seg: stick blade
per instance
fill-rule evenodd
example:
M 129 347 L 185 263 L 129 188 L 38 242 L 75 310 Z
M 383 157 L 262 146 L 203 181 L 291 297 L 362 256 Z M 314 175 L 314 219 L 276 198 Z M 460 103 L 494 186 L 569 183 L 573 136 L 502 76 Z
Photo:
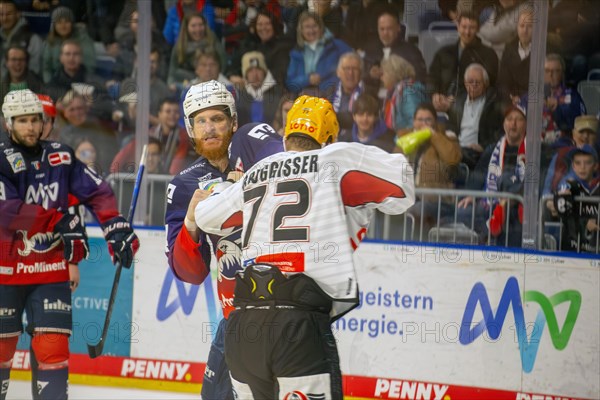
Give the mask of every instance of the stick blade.
M 104 343 L 101 337 L 100 340 L 98 344 L 94 345 L 87 344 L 88 353 L 90 358 L 94 359 L 101 355 L 103 350 L 104 344 Z

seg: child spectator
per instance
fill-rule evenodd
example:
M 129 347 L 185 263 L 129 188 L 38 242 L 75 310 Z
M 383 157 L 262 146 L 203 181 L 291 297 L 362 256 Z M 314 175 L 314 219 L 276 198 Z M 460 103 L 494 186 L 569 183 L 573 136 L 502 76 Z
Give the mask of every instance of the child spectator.
M 84 137 L 76 141 L 74 149 L 76 158 L 81 161 L 94 171 L 98 173 L 97 155 L 97 151 L 95 146 L 88 138 Z
M 555 207 L 563 223 L 563 229 L 560 249 L 579 252 L 598 253 L 598 235 L 599 229 L 598 212 L 599 202 L 575 201 L 574 197 L 588 197 L 600 195 L 600 178 L 597 173 L 598 163 L 598 152 L 590 145 L 586 144 L 582 147 L 577 147 L 571 150 L 567 157 L 570 161 L 571 167 L 569 173 L 560 183 L 558 192 L 554 197 Z
M 391 153 L 395 146 L 395 132 L 387 127 L 385 123 L 380 117 L 379 101 L 369 94 L 361 94 L 354 102 L 352 112 L 354 123 L 351 129 L 343 131 L 337 139 L 341 142 L 356 142 L 376 146 L 386 151 Z

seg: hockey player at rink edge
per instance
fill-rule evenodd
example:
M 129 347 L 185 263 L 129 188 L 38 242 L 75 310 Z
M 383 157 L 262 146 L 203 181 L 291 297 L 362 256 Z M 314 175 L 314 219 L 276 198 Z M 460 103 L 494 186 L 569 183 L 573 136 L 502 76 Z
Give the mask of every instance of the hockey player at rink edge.
M 224 317 L 216 328 L 207 361 L 203 379 L 201 397 L 205 400 L 225 400 L 234 399 L 229 373 L 224 356 L 223 341 L 228 315 L 233 309 L 233 292 L 235 281 L 235 274 L 241 267 L 240 257 L 241 253 L 240 242 L 241 224 L 226 235 L 209 235 L 197 228 L 194 218 L 194 211 L 198 201 L 217 191 L 228 180 L 237 180 L 243 171 L 268 155 L 283 151 L 282 138 L 266 123 L 249 123 L 237 129 L 237 116 L 234 98 L 224 85 L 214 80 L 192 86 L 185 96 L 183 105 L 186 129 L 194 148 L 200 157 L 191 165 L 172 179 L 167 190 L 166 224 L 167 238 L 167 255 L 170 268 L 180 280 L 194 284 L 201 284 L 210 273 L 211 247 L 218 265 L 217 291 Z
M 68 399 L 68 384 L 69 337 L 72 329 L 72 310 L 68 263 L 76 263 L 88 257 L 87 237 L 82 219 L 78 214 L 67 212 L 70 205 L 80 203 L 90 209 L 101 225 L 113 262 L 119 261 L 126 268 L 131 267 L 139 242 L 129 223 L 117 210 L 115 197 L 109 185 L 76 158 L 72 149 L 66 145 L 41 139 L 44 121 L 42 101 L 32 92 L 27 89 L 9 92 L 5 97 L 2 109 L 10 140 L 0 143 L 0 246 L 0 308 L 3 314 L 0 320 L 0 400 L 4 400 L 8 394 L 11 363 L 14 356 L 19 336 L 23 331 L 22 315 L 25 311 L 27 321 L 26 332 L 32 336 L 32 364 L 37 363 L 37 372 L 33 374 L 32 390 L 34 399 Z
M 402 154 L 390 154 L 378 148 L 357 143 L 335 143 L 339 128 L 335 112 L 327 100 L 314 97 L 300 96 L 288 113 L 284 136 L 285 152 L 270 156 L 246 171 L 243 179 L 200 201 L 195 210 L 196 223 L 201 230 L 210 234 L 227 235 L 239 221 L 243 221 L 242 240 L 242 257 L 244 270 L 236 274 L 234 309 L 230 314 L 225 335 L 225 358 L 230 371 L 236 399 L 343 399 L 342 381 L 336 344 L 331 329 L 330 323 L 358 305 L 357 277 L 353 263 L 352 254 L 367 228 L 376 210 L 389 214 L 402 214 L 415 202 L 413 170 Z M 332 263 L 330 249 L 336 248 Z

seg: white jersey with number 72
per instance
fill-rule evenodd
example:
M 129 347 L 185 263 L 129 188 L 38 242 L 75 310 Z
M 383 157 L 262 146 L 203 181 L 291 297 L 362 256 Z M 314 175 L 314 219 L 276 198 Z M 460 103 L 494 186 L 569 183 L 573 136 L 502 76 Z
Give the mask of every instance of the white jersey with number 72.
M 222 235 L 243 223 L 242 241 L 244 265 L 264 263 L 277 266 L 284 274 L 302 273 L 312 278 L 334 301 L 332 317 L 353 307 L 358 297 L 357 281 L 352 254 L 364 236 L 375 209 L 387 214 L 401 214 L 414 204 L 415 197 L 413 170 L 402 154 L 390 154 L 376 147 L 353 143 L 334 143 L 322 149 L 310 151 L 278 153 L 263 160 L 245 173 L 241 180 L 198 204 L 195 214 L 197 224 L 204 232 Z

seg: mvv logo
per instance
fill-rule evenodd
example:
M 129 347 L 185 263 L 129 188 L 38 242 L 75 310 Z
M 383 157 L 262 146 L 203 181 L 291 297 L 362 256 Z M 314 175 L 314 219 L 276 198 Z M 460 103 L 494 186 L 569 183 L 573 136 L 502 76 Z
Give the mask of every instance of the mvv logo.
M 523 301 L 528 302 L 535 302 L 540 306 L 530 338 L 528 338 L 518 280 L 514 277 L 510 277 L 507 281 L 495 313 L 492 310 L 485 286 L 480 281 L 474 285 L 467 301 L 459 333 L 460 344 L 467 345 L 473 342 L 487 330 L 489 337 L 493 340 L 499 339 L 509 306 L 512 306 L 523 371 L 529 374 L 533 369 L 542 333 L 547 323 L 549 333 L 554 347 L 558 350 L 562 350 L 566 348 L 576 323 L 582 300 L 580 292 L 573 290 L 565 290 L 548 297 L 540 292 L 531 290 L 524 292 Z M 558 305 L 568 301 L 570 304 L 562 328 L 559 327 L 554 308 Z M 484 317 L 471 329 L 474 313 L 479 303 Z
M 50 201 L 54 202 L 58 199 L 59 185 L 57 182 L 55 182 L 48 185 L 44 185 L 41 183 L 38 184 L 37 188 L 32 185 L 27 188 L 25 200 L 26 204 L 38 204 L 42 206 L 47 209 Z

